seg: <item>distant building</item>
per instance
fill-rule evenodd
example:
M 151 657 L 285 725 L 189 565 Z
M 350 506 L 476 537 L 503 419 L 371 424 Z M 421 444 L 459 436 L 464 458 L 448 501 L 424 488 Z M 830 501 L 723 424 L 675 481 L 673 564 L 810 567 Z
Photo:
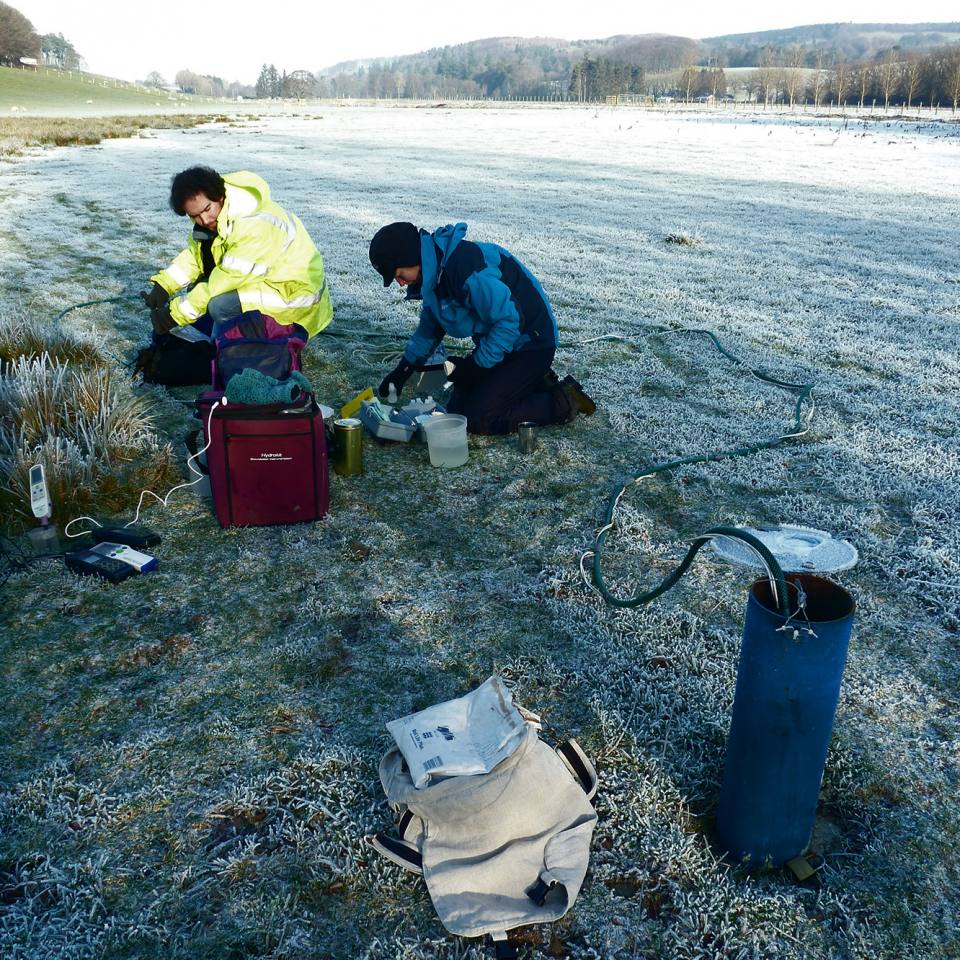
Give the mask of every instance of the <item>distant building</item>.
M 19 63 L 26 67 L 30 67 L 34 68 L 34 69 L 38 67 L 38 59 L 31 57 L 19 57 Z

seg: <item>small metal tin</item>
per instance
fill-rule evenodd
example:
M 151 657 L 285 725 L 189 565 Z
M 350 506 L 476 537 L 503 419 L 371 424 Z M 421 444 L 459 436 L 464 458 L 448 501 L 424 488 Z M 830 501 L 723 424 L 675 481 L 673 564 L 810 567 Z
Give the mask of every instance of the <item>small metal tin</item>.
M 356 418 L 342 418 L 334 421 L 334 469 L 337 474 L 343 476 L 354 476 L 363 474 L 363 426 L 360 420 Z
M 521 422 L 517 428 L 519 448 L 522 453 L 527 454 L 532 453 L 537 444 L 537 424 L 533 422 Z

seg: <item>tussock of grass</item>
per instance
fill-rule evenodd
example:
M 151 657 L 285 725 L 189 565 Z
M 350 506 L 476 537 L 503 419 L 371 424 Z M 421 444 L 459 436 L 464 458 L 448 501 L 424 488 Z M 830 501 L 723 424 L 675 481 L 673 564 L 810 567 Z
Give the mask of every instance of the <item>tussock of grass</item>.
M 49 320 L 43 321 L 21 315 L 17 317 L 0 316 L 0 372 L 4 372 L 9 365 L 20 358 L 32 359 L 46 354 L 51 361 L 99 368 L 105 365 L 107 359 L 92 339 L 61 326 L 52 327 Z
M 170 445 L 157 442 L 144 398 L 135 394 L 131 385 L 107 367 L 82 368 L 44 353 L 33 357 L 22 356 L 7 363 L 0 380 L 0 475 L 4 479 L 0 500 L 4 505 L 4 524 L 9 530 L 22 527 L 29 517 L 29 467 L 43 462 L 53 503 L 54 520 L 60 525 L 96 506 L 101 510 L 117 510 L 135 504 L 141 488 L 161 489 L 172 484 L 178 476 Z
M 682 246 L 697 246 L 703 244 L 704 240 L 701 234 L 695 231 L 681 231 L 668 233 L 665 239 L 666 243 Z

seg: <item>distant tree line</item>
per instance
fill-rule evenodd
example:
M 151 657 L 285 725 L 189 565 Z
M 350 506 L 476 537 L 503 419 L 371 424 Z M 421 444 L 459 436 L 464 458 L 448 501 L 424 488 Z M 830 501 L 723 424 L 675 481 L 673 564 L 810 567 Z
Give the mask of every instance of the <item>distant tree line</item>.
M 177 71 L 175 78 L 175 86 L 183 93 L 192 95 L 221 98 L 253 97 L 254 93 L 253 87 L 236 81 L 226 82 L 220 77 L 213 75 L 200 74 L 188 69 Z M 162 76 L 153 71 L 144 82 L 149 86 L 165 87 Z
M 582 102 L 603 100 L 610 96 L 637 94 L 646 94 L 645 75 L 644 69 L 640 64 L 625 63 L 605 58 L 592 59 L 587 56 L 573 66 L 568 88 L 571 99 Z
M 523 97 L 566 98 L 573 63 L 583 57 L 585 44 L 570 45 L 570 49 L 562 49 L 540 42 L 528 42 L 491 40 L 433 49 L 419 54 L 334 70 L 316 77 L 318 92 L 323 96 L 387 98 L 486 97 L 506 98 Z
M 301 99 L 317 96 L 317 84 L 316 77 L 309 70 L 296 70 L 289 74 L 285 71 L 279 72 L 273 64 L 263 64 L 254 89 L 255 96 L 259 98 L 290 98 Z
M 826 103 L 863 106 L 877 104 L 911 107 L 920 103 L 936 106 L 949 106 L 955 110 L 960 106 L 960 42 L 922 54 L 893 48 L 867 60 L 854 61 L 817 49 L 810 56 L 798 46 L 779 52 L 768 48 L 761 56 L 759 66 L 747 84 L 748 95 L 766 104 L 811 103 L 818 107 Z
M 639 38 L 611 47 L 609 57 L 581 52 L 575 61 L 553 47 L 516 44 L 513 49 L 493 46 L 497 41 L 480 41 L 318 76 L 307 96 L 387 98 L 500 97 L 541 97 L 599 103 L 615 95 L 668 96 L 684 100 L 729 98 L 737 82 L 739 95 L 768 104 L 874 104 L 913 106 L 917 104 L 960 106 L 960 43 L 947 44 L 924 53 L 893 46 L 861 60 L 848 60 L 829 49 L 798 44 L 782 48 L 768 46 L 755 51 L 753 68 L 744 80 L 736 80 L 724 68 L 731 66 L 712 44 L 671 37 Z M 256 90 L 259 96 L 288 96 L 285 75 L 265 66 Z
M 41 55 L 43 64 L 49 66 L 64 70 L 79 70 L 82 66 L 82 59 L 70 41 L 66 40 L 60 32 L 56 34 L 46 34 L 41 37 Z

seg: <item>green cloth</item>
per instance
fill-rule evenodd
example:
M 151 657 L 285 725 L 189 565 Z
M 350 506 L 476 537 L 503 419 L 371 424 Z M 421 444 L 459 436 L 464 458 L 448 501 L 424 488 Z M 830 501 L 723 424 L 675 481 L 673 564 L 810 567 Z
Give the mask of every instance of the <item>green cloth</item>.
M 301 372 L 293 371 L 289 378 L 281 381 L 266 375 L 253 368 L 248 368 L 230 378 L 226 387 L 226 399 L 231 403 L 257 405 L 294 402 L 302 393 L 311 391 L 311 384 Z

